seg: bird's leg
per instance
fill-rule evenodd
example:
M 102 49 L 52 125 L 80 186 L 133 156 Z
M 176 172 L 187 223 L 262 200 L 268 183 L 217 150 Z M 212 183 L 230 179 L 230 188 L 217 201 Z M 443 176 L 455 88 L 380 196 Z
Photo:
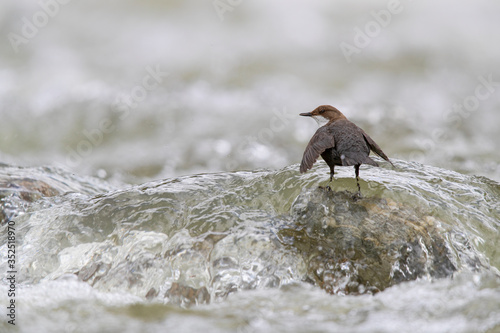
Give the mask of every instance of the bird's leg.
M 334 166 L 331 166 L 330 169 L 330 184 L 333 180 L 334 174 Z M 327 185 L 326 189 L 330 191 L 332 190 L 330 186 L 331 185 Z
M 357 196 L 360 197 L 361 197 L 361 191 L 359 181 L 359 169 L 360 165 L 355 165 L 355 172 L 357 184 L 358 190 Z

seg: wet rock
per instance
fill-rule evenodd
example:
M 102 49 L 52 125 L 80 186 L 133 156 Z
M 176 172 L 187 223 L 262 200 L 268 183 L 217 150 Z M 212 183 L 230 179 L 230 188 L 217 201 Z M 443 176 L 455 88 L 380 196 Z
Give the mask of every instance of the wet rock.
M 93 277 L 100 267 L 102 265 L 97 263 L 93 262 L 89 265 L 85 266 L 79 271 L 76 274 L 81 281 L 87 281 Z
M 25 201 L 30 202 L 37 200 L 42 197 L 48 197 L 55 196 L 60 194 L 60 192 L 45 182 L 40 180 L 27 178 L 12 178 L 7 180 L 6 179 L 0 180 L 0 198 L 10 195 L 16 195 Z
M 43 197 L 49 197 L 59 195 L 60 192 L 45 182 L 40 180 L 27 178 L 6 178 L 0 177 L 0 225 L 1 225 L 12 219 L 17 214 L 21 211 L 23 211 L 25 206 Z
M 156 288 L 151 288 L 146 294 L 146 296 L 145 294 L 146 299 L 151 300 L 155 298 L 159 293 L 160 292 L 155 289 Z
M 355 200 L 349 192 L 334 192 L 319 188 L 312 190 L 307 190 L 298 196 L 292 207 L 292 214 L 299 228 L 295 229 L 287 228 L 280 231 L 280 238 L 299 250 L 307 258 L 308 268 L 307 279 L 333 294 L 349 294 L 374 293 L 398 283 L 424 277 L 440 278 L 451 276 L 457 269 L 452 255 L 443 237 L 443 230 L 439 221 L 433 217 L 424 215 L 408 205 L 399 203 L 389 199 L 370 197 Z M 471 257 L 472 270 L 478 269 L 479 259 Z
M 169 290 L 168 289 L 164 296 L 169 298 L 170 303 L 187 307 L 197 304 L 208 304 L 210 301 L 210 295 L 206 287 L 202 287 L 197 289 L 190 287 L 174 282 Z
M 19 213 L 28 211 L 28 208 L 40 199 L 58 196 L 71 192 L 83 194 L 95 195 L 111 189 L 112 188 L 103 183 L 95 179 L 88 177 L 81 177 L 55 167 L 22 167 L 12 166 L 0 163 L 0 225 L 5 222 L 14 219 Z

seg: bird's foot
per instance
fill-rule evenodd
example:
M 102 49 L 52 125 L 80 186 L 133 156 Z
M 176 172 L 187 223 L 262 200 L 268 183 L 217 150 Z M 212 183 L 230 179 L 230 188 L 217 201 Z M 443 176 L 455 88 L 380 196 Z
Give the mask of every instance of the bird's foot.
M 359 191 L 352 196 L 353 201 L 356 201 L 363 198 L 363 197 L 360 191 Z
M 318 186 L 318 188 L 326 191 L 329 192 L 333 191 L 333 189 L 329 186 L 331 185 L 326 185 L 328 186 Z

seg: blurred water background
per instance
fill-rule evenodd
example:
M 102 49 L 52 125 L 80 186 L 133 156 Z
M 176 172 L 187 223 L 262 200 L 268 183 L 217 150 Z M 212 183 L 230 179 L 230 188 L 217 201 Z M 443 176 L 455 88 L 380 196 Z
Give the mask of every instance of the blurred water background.
M 299 161 L 304 147 L 316 127 L 315 122 L 298 117 L 298 113 L 309 111 L 321 104 L 333 104 L 367 131 L 391 156 L 500 180 L 498 127 L 500 123 L 499 67 L 500 47 L 496 40 L 499 23 L 496 16 L 500 6 L 491 0 L 456 4 L 451 1 L 402 1 L 393 6 L 390 1 L 326 2 L 275 1 L 271 2 L 249 1 L 220 2 L 170 1 L 93 1 L 61 3 L 44 25 L 43 10 L 38 2 L 3 1 L 0 5 L 0 23 L 4 38 L 0 52 L 0 152 L 2 161 L 20 165 L 61 165 L 81 174 L 95 175 L 137 183 L 142 181 L 195 173 L 263 168 L 279 168 Z M 159 80 L 147 81 L 152 89 L 144 89 L 143 81 L 149 74 L 148 69 L 160 72 Z M 476 88 L 491 77 L 492 87 L 480 88 L 475 102 Z
M 405 331 L 448 332 L 498 331 L 500 281 L 497 275 L 500 259 L 495 246 L 499 239 L 500 85 L 499 2 L 482 0 L 472 2 L 440 1 L 247 1 L 243 0 L 185 1 L 99 1 L 1 1 L 0 5 L 0 138 L 1 180 L 33 178 L 55 188 L 54 197 L 32 205 L 14 196 L 3 201 L 4 214 L 23 227 L 19 235 L 22 299 L 26 307 L 18 309 L 19 331 L 130 331 L 147 330 L 212 331 L 333 331 L 374 332 Z M 110 244 L 116 241 L 126 248 L 122 258 L 144 245 L 141 259 L 201 239 L 200 225 L 214 222 L 215 215 L 199 221 L 198 229 L 156 230 L 157 224 L 181 223 L 204 215 L 200 213 L 184 213 L 183 202 L 203 189 L 189 188 L 198 178 L 182 178 L 181 197 L 170 197 L 168 186 L 158 199 L 158 206 L 143 208 L 139 194 L 164 185 L 162 180 L 203 173 L 286 168 L 280 173 L 244 174 L 242 183 L 220 183 L 215 175 L 209 197 L 238 192 L 238 184 L 254 184 L 252 179 L 283 181 L 290 175 L 318 124 L 297 115 L 321 104 L 332 104 L 371 135 L 391 158 L 409 162 L 405 176 L 393 171 L 373 193 L 387 193 L 399 200 L 441 212 L 445 222 L 461 230 L 494 273 L 469 272 L 432 283 L 424 279 L 393 287 L 374 296 L 333 296 L 302 282 L 301 262 L 281 262 L 298 270 L 280 277 L 279 288 L 237 287 L 250 290 L 208 304 L 186 308 L 157 298 L 151 303 L 130 284 L 91 286 L 66 274 L 76 273 L 98 254 L 116 260 L 121 256 Z M 316 169 L 315 179 L 273 189 L 279 196 L 273 207 L 265 206 L 266 196 L 257 203 L 228 202 L 232 218 L 221 232 L 231 235 L 235 226 L 244 226 L 244 235 L 263 232 L 253 223 L 287 214 L 302 186 L 317 186 L 328 171 Z M 152 280 L 162 284 L 161 295 L 200 262 L 195 256 L 186 256 L 184 264 Z M 423 181 L 457 195 L 437 203 L 436 199 L 445 192 L 419 192 L 413 197 L 392 193 L 391 176 L 407 191 Z M 160 219 L 165 201 L 182 217 Z M 119 203 L 137 200 L 135 208 L 123 208 L 138 220 L 129 222 Z M 366 171 L 366 180 L 377 182 L 377 169 Z M 449 170 L 449 174 L 423 168 L 425 164 Z M 352 170 L 339 170 L 341 178 L 353 178 Z M 208 216 L 217 204 L 201 204 Z M 116 209 L 102 213 L 108 199 Z M 118 269 L 112 279 L 121 279 L 123 272 Z M 437 180 L 445 175 L 450 177 L 443 185 Z M 143 188 L 130 186 L 153 181 Z M 148 227 L 136 229 L 138 221 Z

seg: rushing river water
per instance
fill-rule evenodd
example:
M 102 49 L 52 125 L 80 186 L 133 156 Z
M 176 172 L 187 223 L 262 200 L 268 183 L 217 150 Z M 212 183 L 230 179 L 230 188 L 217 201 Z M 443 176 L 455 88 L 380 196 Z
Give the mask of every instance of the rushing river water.
M 208 174 L 181 177 L 117 189 L 96 179 L 76 176 L 55 168 L 32 169 L 4 166 L 0 174 L 3 201 L 2 244 L 6 244 L 6 224 L 15 226 L 17 245 L 18 330 L 24 332 L 39 331 L 56 332 L 77 331 L 115 332 L 156 331 L 290 331 L 294 332 L 349 331 L 495 332 L 500 324 L 500 256 L 498 249 L 500 220 L 498 184 L 487 179 L 395 160 L 396 171 L 388 167 L 363 169 L 362 198 L 354 201 L 348 193 L 356 188 L 351 169 L 340 170 L 330 192 L 318 187 L 327 176 L 323 167 L 316 167 L 307 175 L 299 175 L 296 164 L 281 170 Z M 1 295 L 7 294 L 7 284 L 0 286 Z M 4 256 L 0 267 L 7 271 L 7 262 Z
M 499 3 L 483 0 L 469 3 L 418 1 L 229 1 L 75 1 L 49 0 L 36 2 L 8 1 L 0 2 L 0 30 L 5 42 L 0 45 L 0 270 L 0 332 L 196 332 L 500 332 L 500 184 L 499 152 L 500 84 Z M 301 176 L 297 169 L 305 146 L 317 127 L 313 121 L 297 116 L 322 104 L 332 104 L 371 135 L 397 166 L 361 167 L 362 200 L 353 200 L 349 193 L 356 190 L 353 168 L 338 168 L 332 192 L 324 191 L 329 170 L 322 160 L 309 172 Z M 7 256 L 13 229 L 15 237 L 15 297 L 8 296 L 11 285 Z M 16 326 L 9 325 L 5 309 L 13 298 L 16 303 Z

